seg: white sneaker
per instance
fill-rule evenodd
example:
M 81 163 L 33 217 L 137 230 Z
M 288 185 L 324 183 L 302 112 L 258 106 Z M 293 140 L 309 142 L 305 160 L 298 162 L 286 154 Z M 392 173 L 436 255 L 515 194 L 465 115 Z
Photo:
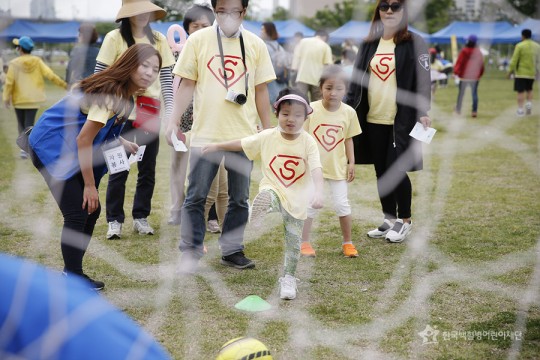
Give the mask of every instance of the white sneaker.
M 207 231 L 209 231 L 211 233 L 220 233 L 221 231 L 217 220 L 209 220 L 207 223 Z
M 525 115 L 525 111 L 521 108 L 520 108 L 516 111 L 516 115 L 519 117 L 524 117 Z
M 147 219 L 145 218 L 142 218 L 138 219 L 134 219 L 133 225 L 134 231 L 138 232 L 141 235 L 152 235 L 154 234 L 154 230 L 148 223 Z
M 382 224 L 377 228 L 368 232 L 367 235 L 372 238 L 383 238 L 390 231 L 393 226 L 393 223 L 388 219 L 384 219 L 383 224 Z
M 527 102 L 525 105 L 526 113 L 526 115 L 531 115 L 532 111 L 532 104 L 531 102 Z
M 387 233 L 385 238 L 390 242 L 397 243 L 401 243 L 406 237 L 410 232 L 412 228 L 412 221 L 409 223 L 404 223 L 402 219 L 397 219 L 393 226 L 391 230 Z
M 297 288 L 296 281 L 297 279 L 293 276 L 286 274 L 285 276 L 280 278 L 279 280 L 280 284 L 280 298 L 283 299 L 287 300 L 291 300 L 296 298 Z
M 108 223 L 108 227 L 107 236 L 106 234 L 107 239 L 121 239 L 122 223 L 119 222 L 115 220 L 113 221 Z
M 257 194 L 253 201 L 251 208 L 250 206 L 249 218 L 249 222 L 253 224 L 254 227 L 260 227 L 266 214 L 270 213 L 272 209 L 272 196 L 270 192 L 263 190 Z

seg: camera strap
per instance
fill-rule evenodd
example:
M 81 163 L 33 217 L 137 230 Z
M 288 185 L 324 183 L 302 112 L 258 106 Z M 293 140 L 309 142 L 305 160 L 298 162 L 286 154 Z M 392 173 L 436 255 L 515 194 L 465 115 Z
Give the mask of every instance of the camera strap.
M 221 61 L 223 70 L 225 84 L 227 91 L 229 88 L 227 77 L 227 74 L 225 66 L 224 54 L 219 25 L 217 28 L 217 38 Z M 246 63 L 245 58 L 245 47 L 242 34 L 240 33 L 239 37 L 242 59 L 242 63 L 244 67 L 245 71 L 244 75 L 245 83 L 245 93 L 246 99 L 248 96 L 248 76 Z

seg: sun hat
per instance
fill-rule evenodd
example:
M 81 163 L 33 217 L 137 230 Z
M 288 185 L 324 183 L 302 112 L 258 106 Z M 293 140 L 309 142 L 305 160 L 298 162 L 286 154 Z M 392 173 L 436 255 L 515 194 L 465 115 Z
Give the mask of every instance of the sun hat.
M 308 115 L 312 113 L 313 111 L 312 107 L 305 101 L 305 99 L 298 95 L 294 94 L 288 94 L 278 99 L 273 105 L 274 109 L 277 110 L 279 106 L 280 103 L 285 100 L 292 100 L 300 102 L 306 107 L 306 110 Z
M 149 0 L 123 0 L 122 5 L 116 17 L 116 22 L 118 22 L 122 19 L 131 17 L 147 13 L 154 13 L 154 20 L 158 20 L 166 16 L 166 11 L 160 7 L 154 4 Z
M 34 47 L 34 43 L 30 37 L 26 36 L 21 36 L 23 37 L 13 39 L 12 41 L 14 45 L 21 47 L 23 50 L 28 51 L 32 51 Z

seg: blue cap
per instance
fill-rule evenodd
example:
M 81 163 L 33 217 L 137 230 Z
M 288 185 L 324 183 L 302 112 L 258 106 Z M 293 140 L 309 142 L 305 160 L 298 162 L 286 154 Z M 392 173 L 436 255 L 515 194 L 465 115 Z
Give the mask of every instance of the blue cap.
M 468 42 L 476 43 L 478 39 L 476 35 L 473 34 L 468 37 Z
M 30 37 L 26 36 L 21 36 L 23 37 L 13 39 L 13 44 L 22 48 L 23 50 L 28 51 L 32 51 L 34 47 L 34 43 Z

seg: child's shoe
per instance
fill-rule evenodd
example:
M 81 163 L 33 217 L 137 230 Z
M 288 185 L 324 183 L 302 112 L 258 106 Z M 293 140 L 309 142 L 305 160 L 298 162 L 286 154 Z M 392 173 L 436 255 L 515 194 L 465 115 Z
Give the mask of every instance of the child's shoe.
M 350 244 L 343 244 L 342 247 L 343 253 L 345 257 L 351 257 L 349 258 L 358 257 L 358 252 L 353 244 L 352 243 Z
M 301 244 L 300 253 L 302 256 L 309 257 L 316 257 L 316 255 L 315 251 L 312 247 L 310 242 L 302 242 Z
M 291 300 L 296 298 L 297 288 L 296 281 L 297 279 L 293 276 L 286 274 L 285 276 L 280 278 L 279 280 L 280 284 L 280 298 L 286 300 Z
M 249 216 L 249 222 L 255 227 L 260 227 L 266 214 L 270 213 L 272 209 L 272 194 L 268 191 L 261 191 L 255 197 L 251 206 Z

